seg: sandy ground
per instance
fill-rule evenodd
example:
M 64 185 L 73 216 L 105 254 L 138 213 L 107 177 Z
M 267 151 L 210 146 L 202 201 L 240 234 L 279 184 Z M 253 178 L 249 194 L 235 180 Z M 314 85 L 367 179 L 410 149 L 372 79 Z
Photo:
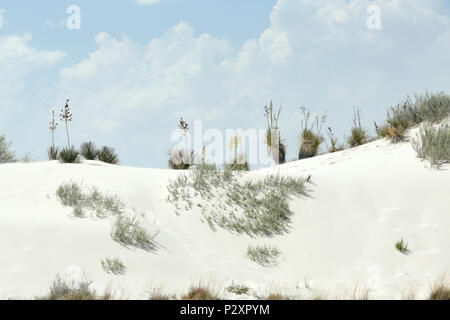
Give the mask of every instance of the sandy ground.
M 168 181 L 180 173 L 169 170 L 145 169 L 110 165 L 89 161 L 79 164 L 62 164 L 55 162 L 0 164 L 0 298 L 29 298 L 46 292 L 57 274 L 69 279 L 76 279 L 84 272 L 93 282 L 93 286 L 99 290 L 110 287 L 122 298 L 145 298 L 154 287 L 181 294 L 194 282 L 207 281 L 223 289 L 233 282 L 247 285 L 262 295 L 274 290 L 292 294 L 300 298 L 310 298 L 318 294 L 331 298 L 342 298 L 351 296 L 355 288 L 370 289 L 371 298 L 405 298 L 412 291 L 417 299 L 426 297 L 434 280 L 446 272 L 450 264 L 450 167 L 445 166 L 439 170 L 431 169 L 416 157 L 410 143 L 391 144 L 383 139 L 360 147 L 248 173 L 250 178 L 273 172 L 300 177 L 311 175 L 310 198 L 292 199 L 290 206 L 295 213 L 289 234 L 272 238 L 252 239 L 247 236 L 237 236 L 221 229 L 213 231 L 202 221 L 200 212 L 195 209 L 177 216 L 172 204 L 166 202 Z M 127 207 L 145 214 L 145 226 L 151 231 L 160 231 L 156 238 L 160 248 L 157 252 L 125 249 L 110 238 L 111 220 L 72 218 L 70 208 L 64 208 L 56 198 L 55 191 L 60 184 L 71 181 L 80 182 L 87 186 L 96 186 L 103 192 L 117 194 Z M 282 254 L 278 266 L 269 268 L 261 267 L 245 257 L 249 244 L 270 244 L 278 247 Z M 126 264 L 127 272 L 122 277 L 103 272 L 100 260 L 116 255 Z M 412 252 L 406 256 L 395 250 L 394 245 L 401 237 L 407 241 Z M 224 291 L 223 297 L 237 298 Z

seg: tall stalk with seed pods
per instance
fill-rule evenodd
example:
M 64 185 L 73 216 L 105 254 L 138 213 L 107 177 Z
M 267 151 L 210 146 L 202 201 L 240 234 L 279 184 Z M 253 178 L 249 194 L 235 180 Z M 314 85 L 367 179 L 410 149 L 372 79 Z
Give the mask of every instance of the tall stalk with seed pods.
M 72 114 L 70 111 L 69 102 L 69 98 L 68 100 L 67 98 L 66 103 L 63 109 L 61 109 L 61 113 L 60 115 L 61 121 L 64 121 L 66 129 L 68 145 L 68 148 L 70 148 L 70 140 L 68 127 L 68 123 L 72 121 Z

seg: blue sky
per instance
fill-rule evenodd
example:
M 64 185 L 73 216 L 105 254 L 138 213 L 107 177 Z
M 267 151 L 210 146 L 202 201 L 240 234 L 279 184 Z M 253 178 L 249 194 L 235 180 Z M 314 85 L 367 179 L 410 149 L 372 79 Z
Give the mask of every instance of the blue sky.
M 50 138 L 47 122 L 51 107 L 62 107 L 66 97 L 71 97 L 74 119 L 71 128 L 74 144 L 92 140 L 115 147 L 124 165 L 163 168 L 167 166 L 167 151 L 171 145 L 170 136 L 180 115 L 189 121 L 204 120 L 204 128 L 264 128 L 263 107 L 272 99 L 276 106 L 282 105 L 281 133 L 288 146 L 288 159 L 294 158 L 297 151 L 300 118 L 299 105 L 305 105 L 315 112 L 328 111 L 328 122 L 341 138 L 352 126 L 353 106 L 362 109 L 363 123 L 372 130 L 374 120 L 382 121 L 388 107 L 397 103 L 406 95 L 416 92 L 450 90 L 450 10 L 448 0 L 351 1 L 270 0 L 164 0 L 151 4 L 143 4 L 136 0 L 104 1 L 44 1 L 4 0 L 0 3 L 0 134 L 5 134 L 19 156 L 29 153 L 36 160 L 45 160 Z M 65 27 L 66 10 L 69 5 L 78 5 L 81 10 L 81 30 L 70 30 Z M 367 29 L 367 7 L 377 5 L 381 14 L 381 30 Z M 57 144 L 64 145 L 63 132 L 60 127 L 57 136 Z

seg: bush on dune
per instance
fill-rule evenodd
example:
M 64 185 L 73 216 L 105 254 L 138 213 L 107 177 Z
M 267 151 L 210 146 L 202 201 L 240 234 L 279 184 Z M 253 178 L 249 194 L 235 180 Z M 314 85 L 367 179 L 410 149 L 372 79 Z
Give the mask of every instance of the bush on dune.
M 80 159 L 80 154 L 78 150 L 74 147 L 73 146 L 69 148 L 66 148 L 68 147 L 62 149 L 59 154 L 59 158 L 60 162 L 65 163 L 79 163 Z
M 98 156 L 98 152 L 99 153 L 96 147 L 95 143 L 91 142 L 84 142 L 80 147 L 80 151 L 82 156 L 87 160 L 96 160 Z
M 437 125 L 433 125 L 429 123 L 425 123 L 420 129 L 419 133 L 412 142 L 413 147 L 419 158 L 430 161 L 431 167 L 438 168 L 442 165 L 450 162 L 450 126 L 448 123 L 444 123 Z
M 117 154 L 114 149 L 110 147 L 104 146 L 98 153 L 98 160 L 106 163 L 113 164 L 117 164 L 119 163 L 119 159 Z
M 347 140 L 347 142 L 350 146 L 351 147 L 355 147 L 368 143 L 370 139 L 366 130 L 362 125 L 361 122 L 360 110 L 355 108 L 354 113 L 353 126 L 351 130 L 351 133 Z
M 0 135 L 0 163 L 4 163 L 13 162 L 16 160 L 15 157 L 15 153 L 9 150 L 10 147 L 11 143 L 7 141 L 5 136 L 4 135 Z

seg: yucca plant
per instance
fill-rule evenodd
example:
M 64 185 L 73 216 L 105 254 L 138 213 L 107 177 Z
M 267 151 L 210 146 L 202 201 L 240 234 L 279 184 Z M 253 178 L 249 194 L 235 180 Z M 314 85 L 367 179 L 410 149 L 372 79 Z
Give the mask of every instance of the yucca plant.
M 299 109 L 301 109 L 302 118 L 301 123 L 301 139 L 298 158 L 299 160 L 316 156 L 318 155 L 320 145 L 325 141 L 321 134 L 322 126 L 326 122 L 327 116 L 326 114 L 322 115 L 318 114 L 314 117 L 311 128 L 308 123 L 310 119 L 310 112 L 303 106 Z
M 79 162 L 80 154 L 78 150 L 76 148 L 72 146 L 73 147 L 68 147 L 64 148 L 59 152 L 59 156 L 58 157 L 61 163 L 77 163 Z
M 169 151 L 169 155 L 170 155 L 168 163 L 169 164 L 169 168 L 176 170 L 187 170 L 193 165 L 194 153 L 192 150 L 189 154 L 186 154 L 186 151 L 183 149 L 174 149 L 171 151 Z
M 334 135 L 334 133 L 331 127 L 328 127 L 328 134 L 330 141 L 331 146 L 328 149 L 329 152 L 332 153 L 344 150 L 344 146 L 342 145 L 338 145 L 338 140 Z
M 231 163 L 224 164 L 224 168 L 239 171 L 249 171 L 249 165 L 245 157 L 245 155 L 243 155 L 242 150 L 238 151 L 241 145 L 241 137 L 236 134 L 231 140 L 229 146 L 230 150 L 234 150 L 234 157 Z
M 107 146 L 103 146 L 101 150 L 98 153 L 98 160 L 106 163 L 113 164 L 117 164 L 119 163 L 119 159 L 117 154 L 113 148 Z
M 10 147 L 11 143 L 7 141 L 5 136 L 4 135 L 0 135 L 0 163 L 14 162 L 15 160 L 15 153 L 9 150 Z
M 98 151 L 94 142 L 84 142 L 80 147 L 80 151 L 82 156 L 87 160 L 96 160 L 98 156 L 99 151 Z
M 272 159 L 278 164 L 282 164 L 286 162 L 286 146 L 282 143 L 278 126 L 279 116 L 280 118 L 281 106 L 278 110 L 278 112 L 274 111 L 272 101 L 270 101 L 270 105 L 264 107 L 265 111 L 265 115 L 267 122 L 266 141 L 265 141 L 269 149 Z
M 354 115 L 353 126 L 351 130 L 351 134 L 348 138 L 347 143 L 352 147 L 360 146 L 369 142 L 369 137 L 367 131 L 362 127 L 361 122 L 360 112 L 359 108 L 354 110 Z
M 50 146 L 47 151 L 48 155 L 48 159 L 51 160 L 58 160 L 59 156 L 59 147 Z
M 70 111 L 69 103 L 69 99 L 67 99 L 64 107 L 61 111 L 60 118 L 62 122 L 63 120 L 65 124 L 67 137 L 68 147 L 69 148 L 71 147 L 70 142 L 69 132 L 68 127 L 68 123 L 72 121 L 72 114 Z

